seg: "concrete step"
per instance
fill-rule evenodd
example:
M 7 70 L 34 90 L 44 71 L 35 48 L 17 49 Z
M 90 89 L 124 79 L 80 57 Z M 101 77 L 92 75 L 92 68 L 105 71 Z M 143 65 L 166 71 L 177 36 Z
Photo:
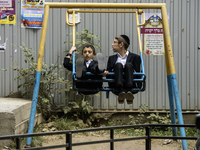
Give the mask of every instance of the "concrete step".
M 32 101 L 30 100 L 18 98 L 0 98 L 0 135 L 10 135 L 27 133 L 29 120 L 31 108 Z M 35 123 L 36 124 L 38 124 L 42 122 L 42 115 L 37 113 L 36 112 Z M 0 146 L 4 146 L 9 144 L 12 141 L 8 140 L 3 140 L 1 141 L 0 142 Z

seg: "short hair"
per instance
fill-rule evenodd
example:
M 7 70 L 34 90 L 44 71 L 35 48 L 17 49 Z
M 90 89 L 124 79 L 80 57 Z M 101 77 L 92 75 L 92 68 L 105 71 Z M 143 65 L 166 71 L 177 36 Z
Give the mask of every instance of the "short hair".
M 118 44 L 119 43 L 123 42 L 126 50 L 128 48 L 130 44 L 130 40 L 128 36 L 124 35 L 119 35 L 121 36 L 117 36 L 114 38 L 118 40 Z
M 89 48 L 89 46 L 92 50 L 94 55 L 95 54 L 96 54 L 94 46 L 87 44 L 89 45 L 84 45 L 82 49 L 82 54 L 84 49 L 85 48 Z

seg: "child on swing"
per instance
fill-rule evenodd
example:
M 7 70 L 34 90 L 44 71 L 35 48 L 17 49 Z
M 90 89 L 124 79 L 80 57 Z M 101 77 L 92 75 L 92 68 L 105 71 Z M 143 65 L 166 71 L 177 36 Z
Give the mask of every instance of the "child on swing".
M 114 76 L 115 82 L 113 83 L 109 83 L 109 87 L 114 88 L 114 90 L 112 92 L 116 95 L 118 95 L 118 102 L 120 103 L 124 103 L 125 98 L 126 99 L 128 104 L 132 104 L 134 98 L 133 94 L 136 94 L 130 90 L 135 86 L 135 83 L 133 83 L 133 77 L 134 79 L 133 73 L 136 72 L 140 72 L 140 65 L 141 61 L 140 56 L 131 52 L 127 50 L 130 44 L 130 40 L 128 36 L 126 35 L 119 35 L 121 36 L 116 36 L 112 45 L 112 50 L 118 54 L 110 56 L 109 57 L 107 65 L 107 71 L 104 71 L 103 76 L 107 76 L 107 78 L 113 78 L 113 77 L 106 75 L 109 73 L 107 72 L 114 72 L 115 75 Z M 124 76 L 123 74 L 124 72 Z
M 85 45 L 82 50 L 82 58 L 78 58 L 76 61 L 76 77 L 79 79 L 94 79 L 92 80 L 98 79 L 102 79 L 102 75 L 97 75 L 104 72 L 105 68 L 105 60 L 104 56 L 100 53 L 97 54 L 97 59 L 98 61 L 92 59 L 96 56 L 95 48 L 91 45 Z M 92 95 L 98 93 L 99 91 L 98 89 L 102 87 L 102 82 L 87 82 L 89 83 L 81 82 L 77 82 L 76 85 L 77 88 L 83 88 L 88 89 L 88 91 L 79 91 L 79 94 L 88 95 Z M 73 52 L 76 51 L 76 47 L 74 46 L 73 45 L 68 53 L 67 52 L 65 59 L 64 57 L 64 62 L 63 64 L 65 68 L 71 71 L 72 71 L 72 63 L 70 63 L 70 59 Z M 94 76 L 92 76 L 86 75 L 86 72 L 90 72 L 94 74 L 96 75 Z M 89 91 L 90 88 L 91 89 L 94 91 Z M 96 89 L 95 91 L 93 90 Z

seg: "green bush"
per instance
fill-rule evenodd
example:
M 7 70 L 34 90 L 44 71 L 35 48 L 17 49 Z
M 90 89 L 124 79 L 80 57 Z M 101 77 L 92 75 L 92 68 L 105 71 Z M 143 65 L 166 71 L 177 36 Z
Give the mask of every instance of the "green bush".
M 69 88 L 59 88 L 57 87 L 61 87 L 57 85 L 62 85 L 63 86 L 69 82 L 65 78 L 60 76 L 61 74 L 62 76 L 62 71 L 64 71 L 62 66 L 57 64 L 57 61 L 56 63 L 49 66 L 48 65 L 43 63 L 42 66 L 40 84 L 39 88 L 38 101 L 38 107 L 40 111 L 41 111 L 44 117 L 48 119 L 51 115 L 52 110 L 55 110 L 56 105 L 55 102 L 55 94 L 61 94 L 62 91 L 69 91 Z M 13 69 L 18 72 L 18 74 L 15 79 L 20 80 L 22 80 L 21 84 L 17 87 L 22 89 L 23 96 L 24 96 L 28 97 L 26 98 L 32 98 L 32 95 L 34 87 L 37 64 L 33 51 L 34 52 L 31 48 L 27 48 L 24 44 L 21 46 L 19 46 L 20 48 L 23 52 L 25 56 L 25 60 L 23 61 L 28 64 L 28 68 L 20 68 L 15 61 L 14 63 L 13 61 Z M 56 72 L 59 71 L 59 73 Z

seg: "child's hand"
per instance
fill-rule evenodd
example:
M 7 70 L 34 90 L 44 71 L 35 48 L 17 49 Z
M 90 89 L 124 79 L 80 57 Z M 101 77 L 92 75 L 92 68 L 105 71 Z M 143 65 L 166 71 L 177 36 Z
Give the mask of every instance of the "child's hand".
M 108 71 L 104 71 L 103 73 L 103 77 L 105 77 L 109 72 Z
M 69 52 L 70 53 L 72 54 L 74 50 L 75 52 L 76 50 L 76 46 L 72 46 Z

